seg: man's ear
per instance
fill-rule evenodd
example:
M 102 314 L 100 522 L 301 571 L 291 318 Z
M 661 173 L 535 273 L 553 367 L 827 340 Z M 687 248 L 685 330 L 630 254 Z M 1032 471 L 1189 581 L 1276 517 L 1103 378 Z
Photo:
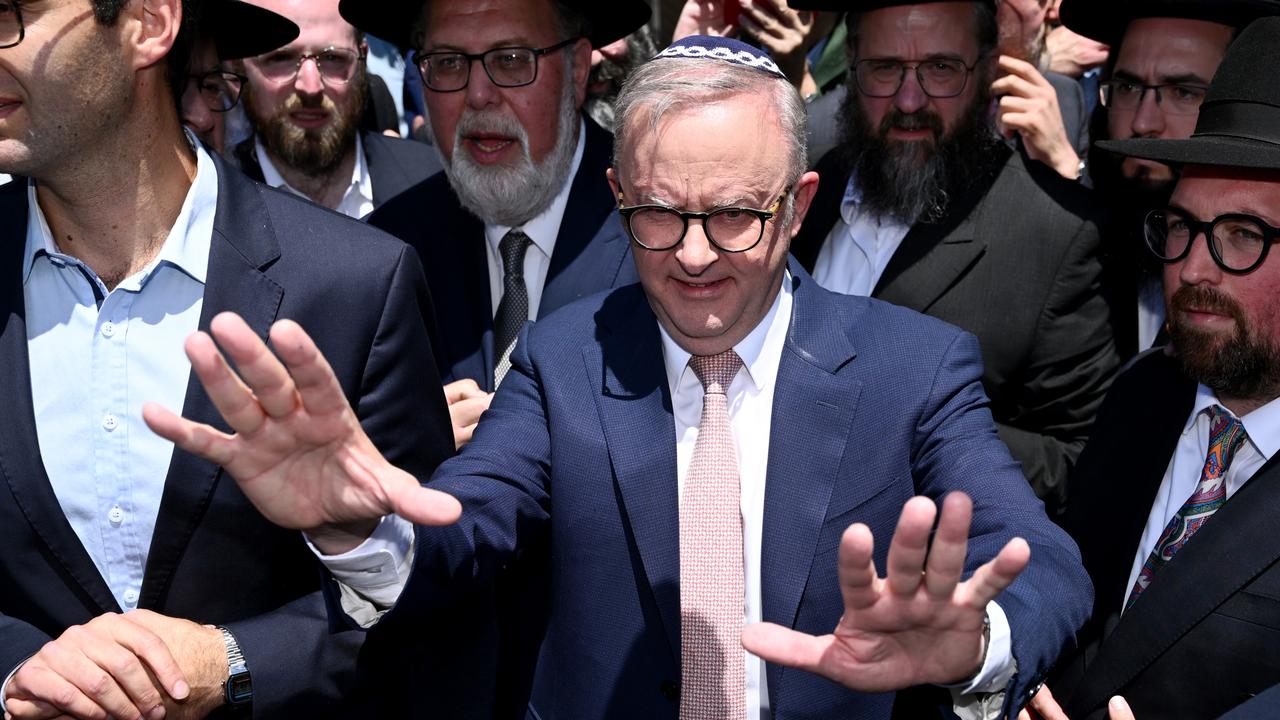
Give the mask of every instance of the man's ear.
M 592 47 L 589 41 L 585 38 L 579 38 L 572 47 L 573 57 L 573 74 L 570 80 L 574 86 L 576 106 L 580 108 L 585 101 L 587 85 L 591 67 Z
M 606 172 L 607 180 L 611 188 L 616 204 L 621 204 L 620 194 L 621 189 L 614 167 L 609 167 Z
M 791 217 L 790 237 L 794 238 L 800 229 L 804 218 L 810 206 L 819 184 L 819 176 L 816 172 L 810 171 L 802 175 L 793 186 L 791 191 L 794 199 L 793 211 Z
M 134 0 L 125 5 L 119 22 L 127 24 L 126 42 L 131 46 L 134 69 L 141 69 L 163 62 L 175 45 L 182 23 L 183 9 L 181 0 Z

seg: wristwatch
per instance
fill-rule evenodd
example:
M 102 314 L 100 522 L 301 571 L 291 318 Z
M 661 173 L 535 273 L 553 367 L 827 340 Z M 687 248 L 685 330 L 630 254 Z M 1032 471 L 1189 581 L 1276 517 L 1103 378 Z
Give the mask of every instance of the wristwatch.
M 251 677 L 239 646 L 234 636 L 227 628 L 219 626 L 216 628 L 221 632 L 227 656 L 228 666 L 228 677 L 225 684 L 225 698 L 228 704 L 237 710 L 248 709 L 251 705 L 253 697 L 253 689 Z

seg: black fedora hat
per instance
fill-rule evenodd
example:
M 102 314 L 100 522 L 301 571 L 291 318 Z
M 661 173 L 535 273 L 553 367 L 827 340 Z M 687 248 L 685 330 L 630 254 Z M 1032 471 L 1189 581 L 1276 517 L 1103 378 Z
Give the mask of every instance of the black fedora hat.
M 405 48 L 412 49 L 413 39 L 410 35 L 427 0 L 340 0 L 339 11 L 345 19 L 360 30 Z M 627 36 L 645 24 L 651 15 L 650 4 L 644 0 L 617 0 L 607 3 L 596 0 L 558 0 L 565 6 L 582 13 L 590 24 L 588 39 L 594 47 L 601 47 Z
M 1096 144 L 1103 149 L 1128 156 L 1176 165 L 1186 164 L 1280 170 L 1280 74 L 1273 70 L 1274 59 L 1280 56 L 1280 16 L 1258 19 L 1250 24 L 1231 45 L 1212 81 L 1200 110 L 1195 131 L 1189 139 L 1138 139 L 1103 141 Z
M 300 30 L 295 23 L 276 13 L 240 0 L 217 0 L 204 3 L 198 20 L 200 31 L 213 39 L 219 58 L 225 60 L 244 58 L 262 54 L 286 45 L 298 37 Z
M 1070 31 L 1113 46 L 1120 42 L 1128 25 L 1135 19 L 1150 17 L 1184 18 L 1210 21 L 1241 28 L 1260 17 L 1280 14 L 1280 3 L 1276 0 L 1063 0 L 1060 9 L 1061 21 Z
M 803 10 L 849 12 L 865 12 L 889 7 L 924 4 L 932 2 L 955 1 L 959 0 L 810 0 L 788 0 L 788 4 L 792 9 Z M 979 2 L 994 7 L 997 0 L 969 0 L 975 2 Z

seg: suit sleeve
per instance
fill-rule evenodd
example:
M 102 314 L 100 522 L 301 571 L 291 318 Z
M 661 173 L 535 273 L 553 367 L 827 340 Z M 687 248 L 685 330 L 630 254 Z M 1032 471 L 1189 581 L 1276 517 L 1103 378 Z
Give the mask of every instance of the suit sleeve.
M 1042 503 L 1035 497 L 995 431 L 981 383 L 981 361 L 976 339 L 967 333 L 958 333 L 942 361 L 920 421 L 913 451 L 913 465 L 918 492 L 936 498 L 958 489 L 971 496 L 974 506 L 966 568 L 967 575 L 995 556 L 1010 539 L 1022 536 L 1031 546 L 1031 560 L 1025 571 L 996 600 L 1008 619 L 1017 671 L 1006 690 L 1006 711 L 1015 716 L 1066 646 L 1073 644 L 1075 632 L 1083 625 L 1091 609 L 1092 587 L 1073 540 L 1046 517 Z
M 427 336 L 425 318 L 430 317 L 430 300 L 417 256 L 405 247 L 391 276 L 381 318 L 373 338 L 357 399 L 352 404 L 366 432 L 389 461 L 425 482 L 437 465 L 453 453 L 451 425 Z M 239 642 L 254 682 L 254 716 L 261 717 L 327 715 L 338 702 L 352 694 L 365 633 L 343 622 L 331 625 L 329 607 L 319 590 L 270 613 L 226 625 Z
M 30 657 L 35 654 L 47 643 L 53 639 L 32 625 L 13 617 L 0 615 L 0 680 L 7 678 L 12 671 Z M 4 698 L 0 696 L 0 704 Z
M 1098 229 L 1091 221 L 1081 223 L 1059 266 L 1054 283 L 1043 306 L 1030 356 L 1026 362 L 1017 404 L 1019 412 L 998 425 L 1001 437 L 1023 463 L 1023 471 L 1038 496 L 1043 499 L 1053 514 L 1062 511 L 1067 500 L 1067 478 L 1088 437 L 1095 416 L 1120 363 L 1112 332 L 1109 306 L 1102 292 Z

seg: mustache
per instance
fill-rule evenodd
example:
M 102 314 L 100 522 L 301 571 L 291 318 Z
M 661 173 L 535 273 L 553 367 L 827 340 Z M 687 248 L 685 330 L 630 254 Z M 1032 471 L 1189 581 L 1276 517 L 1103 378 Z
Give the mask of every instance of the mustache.
M 456 140 L 460 140 L 463 136 L 473 134 L 494 134 L 508 137 L 518 140 L 522 146 L 527 146 L 527 134 L 524 128 L 517 119 L 500 113 L 489 111 L 466 111 L 460 118 L 455 130 Z
M 891 108 L 881 120 L 879 130 L 881 137 L 886 137 L 890 129 L 895 129 L 911 131 L 922 130 L 930 130 L 936 140 L 941 137 L 943 131 L 942 118 L 935 113 L 926 110 L 922 110 L 911 113 L 905 113 L 895 108 Z
M 1170 300 L 1170 309 L 1174 311 L 1189 312 L 1209 312 L 1232 317 L 1239 324 L 1243 324 L 1244 320 L 1243 310 L 1237 302 L 1225 294 L 1213 288 L 1200 286 L 1184 286 L 1175 291 Z

